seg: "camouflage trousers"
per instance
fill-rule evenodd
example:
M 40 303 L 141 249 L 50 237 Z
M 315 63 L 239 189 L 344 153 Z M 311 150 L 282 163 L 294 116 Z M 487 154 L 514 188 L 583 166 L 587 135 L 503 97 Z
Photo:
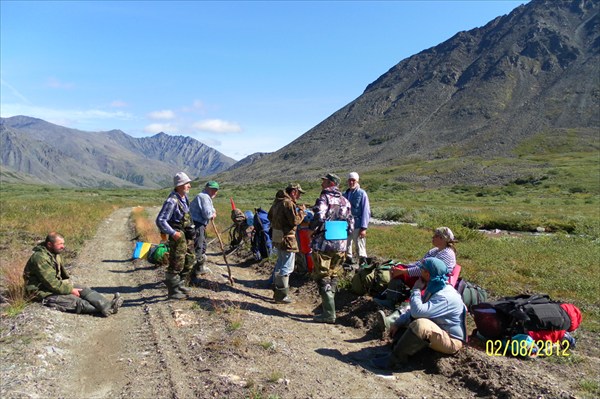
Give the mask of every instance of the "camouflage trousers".
M 311 278 L 316 281 L 322 280 L 327 278 L 332 279 L 339 277 L 342 273 L 343 270 L 342 265 L 345 259 L 345 252 L 334 252 L 312 251 L 312 257 L 314 266 Z
M 167 269 L 167 273 L 188 275 L 192 270 L 195 262 L 194 245 L 194 240 L 185 238 L 184 232 L 180 230 L 181 234 L 179 240 L 174 240 L 171 235 L 168 240 L 169 250 L 169 264 Z

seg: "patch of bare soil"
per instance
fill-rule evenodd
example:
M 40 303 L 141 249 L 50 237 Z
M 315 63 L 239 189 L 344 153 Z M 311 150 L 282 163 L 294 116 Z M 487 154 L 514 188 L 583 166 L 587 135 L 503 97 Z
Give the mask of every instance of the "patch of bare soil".
M 227 269 L 217 241 L 209 249 L 209 272 L 185 301 L 167 301 L 163 267 L 130 258 L 134 245 L 128 219 L 131 209 L 117 210 L 101 227 L 70 268 L 76 282 L 90 286 L 107 295 L 120 291 L 126 300 L 118 314 L 107 318 L 62 313 L 34 304 L 16 318 L 3 318 L 0 338 L 2 355 L 0 391 L 1 398 L 44 398 L 67 397 L 102 398 L 193 398 L 341 398 L 426 398 L 487 397 L 491 398 L 576 397 L 580 379 L 598 380 L 598 353 L 586 348 L 598 348 L 596 335 L 582 334 L 572 362 L 545 359 L 529 360 L 489 357 L 482 350 L 470 347 L 451 357 L 440 356 L 428 350 L 421 352 L 404 372 L 382 373 L 370 367 L 368 358 L 389 350 L 388 342 L 382 340 L 375 324 L 376 304 L 369 297 L 358 297 L 344 290 L 337 295 L 338 321 L 335 325 L 314 324 L 312 318 L 320 303 L 315 284 L 305 276 L 293 274 L 291 280 L 293 305 L 274 304 L 267 280 L 273 266 L 270 262 L 254 263 L 248 251 L 240 250 L 227 257 L 235 282 L 234 287 L 228 284 Z

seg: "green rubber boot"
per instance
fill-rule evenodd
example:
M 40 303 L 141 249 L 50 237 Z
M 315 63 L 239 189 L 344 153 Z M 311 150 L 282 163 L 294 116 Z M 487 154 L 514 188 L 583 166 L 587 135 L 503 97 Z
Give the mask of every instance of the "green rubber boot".
M 288 296 L 289 292 L 289 276 L 284 276 L 276 275 L 273 289 L 274 293 L 273 299 L 278 303 L 287 304 L 292 303 L 292 299 Z
M 330 290 L 321 293 L 322 303 L 322 307 L 323 311 L 322 314 L 313 317 L 313 321 L 319 323 L 335 324 L 336 317 L 335 308 L 335 293 Z

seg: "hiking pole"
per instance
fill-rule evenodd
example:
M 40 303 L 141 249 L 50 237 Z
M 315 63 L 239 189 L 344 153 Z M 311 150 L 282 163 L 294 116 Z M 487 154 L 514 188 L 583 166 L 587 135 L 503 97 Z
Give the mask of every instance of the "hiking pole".
M 210 220 L 212 221 L 211 222 L 214 230 L 216 234 L 220 244 L 220 246 L 222 250 L 224 260 L 227 267 L 229 281 L 232 286 L 234 285 L 234 279 L 233 281 L 231 270 L 228 262 L 227 259 L 224 247 L 224 245 L 219 232 L 215 225 L 214 218 Z

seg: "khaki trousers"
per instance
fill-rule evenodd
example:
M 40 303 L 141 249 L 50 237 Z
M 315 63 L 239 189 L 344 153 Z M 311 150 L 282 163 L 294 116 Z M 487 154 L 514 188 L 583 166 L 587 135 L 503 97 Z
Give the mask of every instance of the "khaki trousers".
M 438 352 L 446 354 L 453 354 L 459 351 L 463 346 L 463 341 L 450 337 L 449 334 L 432 321 L 423 317 L 412 322 L 409 326 L 413 333 L 422 339 L 430 342 L 430 348 Z

